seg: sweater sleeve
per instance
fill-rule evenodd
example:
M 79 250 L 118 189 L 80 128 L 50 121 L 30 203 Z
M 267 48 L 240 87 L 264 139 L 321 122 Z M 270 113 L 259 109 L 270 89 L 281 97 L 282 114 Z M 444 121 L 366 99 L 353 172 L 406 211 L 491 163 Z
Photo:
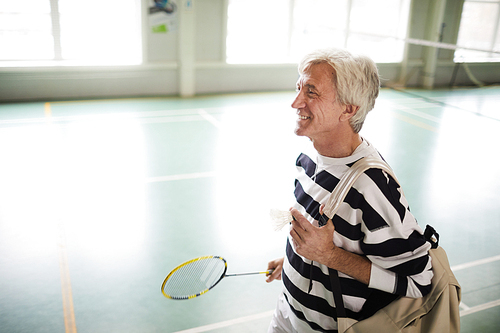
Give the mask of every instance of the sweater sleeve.
M 431 246 L 424 238 L 423 233 L 414 216 L 410 212 L 408 204 L 398 183 L 383 171 L 375 169 L 370 169 L 359 179 L 355 185 L 360 191 L 362 200 L 358 203 L 362 212 L 362 229 L 364 236 L 360 245 L 361 250 L 372 263 L 369 287 L 398 295 L 416 298 L 426 295 L 431 290 L 431 280 L 433 276 L 431 259 L 428 253 Z

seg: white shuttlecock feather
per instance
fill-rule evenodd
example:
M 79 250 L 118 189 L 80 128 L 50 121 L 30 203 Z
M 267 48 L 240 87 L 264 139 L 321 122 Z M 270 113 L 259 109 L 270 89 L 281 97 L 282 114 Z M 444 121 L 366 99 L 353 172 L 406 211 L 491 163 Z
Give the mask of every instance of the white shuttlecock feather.
M 291 222 L 293 218 L 290 212 L 288 211 L 284 211 L 276 209 L 271 209 L 270 211 L 270 215 L 275 232 L 276 231 L 280 231 L 283 227 Z

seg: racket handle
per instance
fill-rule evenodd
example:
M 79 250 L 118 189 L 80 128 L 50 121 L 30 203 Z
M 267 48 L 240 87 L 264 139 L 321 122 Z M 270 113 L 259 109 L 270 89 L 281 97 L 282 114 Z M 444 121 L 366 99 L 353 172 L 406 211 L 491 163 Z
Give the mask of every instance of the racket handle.
M 251 275 L 264 274 L 268 275 L 272 273 L 275 270 L 273 269 L 269 270 L 260 272 L 250 272 L 244 273 L 228 274 L 223 275 L 226 277 L 236 276 Z

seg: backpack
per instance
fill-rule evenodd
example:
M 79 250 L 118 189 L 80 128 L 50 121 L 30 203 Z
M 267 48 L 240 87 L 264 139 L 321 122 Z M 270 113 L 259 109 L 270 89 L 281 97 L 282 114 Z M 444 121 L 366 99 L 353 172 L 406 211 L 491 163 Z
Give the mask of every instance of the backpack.
M 424 235 L 425 239 L 431 243 L 429 254 L 432 260 L 432 266 L 434 275 L 431 282 L 431 290 L 426 296 L 419 298 L 400 297 L 390 303 L 367 318 L 359 321 L 346 317 L 337 271 L 330 269 L 330 277 L 336 306 L 338 329 L 338 333 L 359 333 L 364 332 L 377 333 L 400 332 L 404 333 L 419 332 L 431 333 L 460 332 L 460 323 L 459 306 L 461 298 L 461 288 L 450 267 L 445 250 L 438 245 L 439 235 L 431 226 L 427 226 Z M 374 158 L 366 157 L 356 162 L 342 178 L 334 190 L 325 208 L 325 214 L 328 219 L 334 216 L 350 188 L 361 174 L 369 168 L 380 168 L 397 180 L 393 172 L 385 162 Z

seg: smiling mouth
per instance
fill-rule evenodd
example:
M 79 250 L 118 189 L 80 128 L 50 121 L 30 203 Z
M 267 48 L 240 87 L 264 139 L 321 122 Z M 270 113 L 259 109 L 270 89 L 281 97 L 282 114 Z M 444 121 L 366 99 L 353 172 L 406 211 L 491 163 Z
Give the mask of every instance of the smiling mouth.
M 300 115 L 297 117 L 301 120 L 306 120 L 312 118 L 310 117 Z

